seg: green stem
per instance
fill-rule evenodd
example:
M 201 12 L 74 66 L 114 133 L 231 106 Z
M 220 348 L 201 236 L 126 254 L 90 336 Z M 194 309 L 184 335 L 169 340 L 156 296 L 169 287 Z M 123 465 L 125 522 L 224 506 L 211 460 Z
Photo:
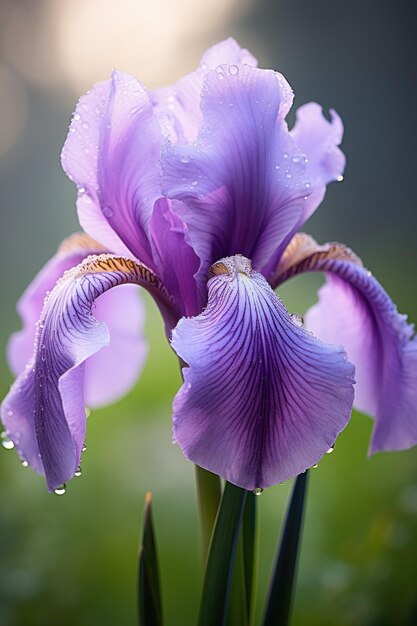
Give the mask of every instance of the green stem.
M 221 498 L 221 485 L 219 476 L 208 471 L 196 465 L 195 468 L 197 496 L 199 513 L 200 529 L 201 550 L 203 570 L 205 567 L 207 555 L 210 544 L 212 533 L 216 518 Z

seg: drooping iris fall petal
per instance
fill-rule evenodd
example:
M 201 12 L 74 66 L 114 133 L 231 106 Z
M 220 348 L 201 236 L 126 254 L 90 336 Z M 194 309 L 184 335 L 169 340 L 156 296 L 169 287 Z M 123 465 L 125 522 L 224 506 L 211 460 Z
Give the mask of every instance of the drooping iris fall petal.
M 213 268 L 215 274 L 208 284 L 209 293 L 208 306 L 198 317 L 181 319 L 172 335 L 172 347 L 188 366 L 183 368 L 184 382 L 174 401 L 174 437 L 181 447 L 186 457 L 203 467 L 222 476 L 233 483 L 248 489 L 266 487 L 294 476 L 316 463 L 331 446 L 349 420 L 353 397 L 353 366 L 347 361 L 343 348 L 324 344 L 293 322 L 287 311 L 261 274 L 251 271 L 249 261 L 240 255 L 218 262 Z
M 44 306 L 39 322 L 34 353 L 26 368 L 17 379 L 1 406 L 1 417 L 9 436 L 14 442 L 19 452 L 32 468 L 46 476 L 48 487 L 51 491 L 73 476 L 79 464 L 85 433 L 85 392 L 84 381 L 86 360 L 108 345 L 110 338 L 106 324 L 97 320 L 92 311 L 95 301 L 113 287 L 128 283 L 141 285 L 150 291 L 162 309 L 165 319 L 169 319 L 172 310 L 169 296 L 157 277 L 147 268 L 129 259 L 108 255 L 90 256 L 78 266 L 66 273 L 51 292 Z
M 123 289 L 108 292 L 100 297 L 95 304 L 95 317 L 107 325 L 112 341 L 108 347 L 92 356 L 86 363 L 84 383 L 86 404 L 92 408 L 111 403 L 128 391 L 138 378 L 146 355 L 146 344 L 143 337 L 144 315 L 144 308 L 136 286 L 127 284 Z M 104 248 L 84 233 L 76 233 L 62 242 L 56 254 L 41 270 L 28 287 L 18 302 L 17 308 L 23 323 L 23 328 L 12 335 L 8 347 L 9 364 L 16 375 L 20 375 L 33 354 L 37 325 L 43 309 L 45 299 L 65 272 L 82 262 L 88 255 L 104 253 Z M 115 363 L 119 364 L 118 368 L 113 367 Z
M 295 275 L 307 271 L 320 271 L 326 273 L 326 284 L 319 290 L 319 302 L 309 310 L 306 317 L 307 326 L 322 340 L 343 345 L 351 362 L 356 366 L 355 406 L 376 419 L 369 451 L 405 449 L 417 444 L 417 338 L 414 334 L 414 327 L 407 323 L 406 316 L 399 314 L 395 305 L 379 283 L 362 265 L 359 259 L 349 249 L 339 244 L 328 244 L 320 247 L 309 235 L 298 234 L 293 240 L 283 258 L 274 281 L 274 286 Z

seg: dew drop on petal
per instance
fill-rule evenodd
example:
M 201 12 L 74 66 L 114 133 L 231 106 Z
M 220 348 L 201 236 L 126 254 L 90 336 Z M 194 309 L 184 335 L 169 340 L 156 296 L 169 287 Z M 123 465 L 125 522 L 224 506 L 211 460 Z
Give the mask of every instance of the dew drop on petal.
M 331 454 L 334 450 L 334 446 L 333 446 L 329 448 L 326 453 L 329 454 Z
M 13 441 L 10 439 L 8 437 L 5 431 L 2 433 L 1 434 L 1 444 L 4 449 L 9 450 L 13 449 L 15 445 Z
M 73 117 L 73 120 L 76 121 L 80 120 L 81 119 L 81 115 L 79 113 L 75 113 Z
M 294 313 L 290 315 L 290 317 L 291 321 L 298 327 L 302 328 L 304 324 L 304 320 L 303 318 L 300 314 L 296 313 Z
M 29 465 L 28 461 L 24 459 L 24 460 L 21 461 L 21 464 L 23 468 L 27 468 Z
M 234 76 L 235 76 L 239 73 L 239 69 L 238 66 L 234 65 L 231 65 L 229 68 L 229 73 Z
M 263 490 L 262 488 L 258 487 L 253 490 L 253 494 L 256 496 L 260 496 L 262 494 Z
M 105 206 L 102 208 L 102 212 L 105 217 L 110 218 L 113 216 L 113 211 L 111 207 L 109 206 Z
M 80 477 L 82 475 L 82 471 L 81 466 L 78 466 L 77 470 L 74 472 L 74 476 L 76 477 Z
M 91 414 L 91 409 L 89 407 L 85 407 L 85 414 L 86 418 L 89 418 Z
M 336 178 L 337 182 L 342 182 L 344 180 L 344 176 L 342 175 L 340 175 Z
M 84 452 L 88 449 L 87 448 L 85 444 L 82 446 L 82 447 L 81 451 Z
M 315 464 L 311 467 L 314 469 L 318 468 L 318 464 Z
M 63 484 L 56 488 L 54 491 L 55 494 L 61 496 L 65 494 L 66 492 L 66 485 L 64 482 Z

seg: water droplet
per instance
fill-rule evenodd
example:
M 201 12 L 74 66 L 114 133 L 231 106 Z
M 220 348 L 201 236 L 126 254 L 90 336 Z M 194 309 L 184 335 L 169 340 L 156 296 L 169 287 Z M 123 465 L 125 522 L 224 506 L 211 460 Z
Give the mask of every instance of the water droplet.
M 81 451 L 84 452 L 88 449 L 87 448 L 85 444 L 82 446 L 82 447 Z
M 239 68 L 235 65 L 231 65 L 229 68 L 229 73 L 234 76 L 236 76 L 239 72 Z
M 315 464 L 311 467 L 315 469 L 316 468 L 318 468 L 318 464 Z
M 13 415 L 13 411 L 12 410 L 8 410 L 7 412 L 7 416 L 10 417 L 14 416 Z
M 1 444 L 4 449 L 9 450 L 13 449 L 15 445 L 13 441 L 9 439 L 6 433 L 7 432 L 2 432 L 1 435 Z
M 253 494 L 256 496 L 260 496 L 262 494 L 263 490 L 262 488 L 258 487 L 253 490 Z
M 304 320 L 303 318 L 300 314 L 296 313 L 294 313 L 290 315 L 290 317 L 291 321 L 298 327 L 302 328 L 304 324 Z
M 81 466 L 78 466 L 78 467 L 74 474 L 75 477 L 80 477 L 82 475 L 82 471 Z
M 61 496 L 65 494 L 66 492 L 66 485 L 64 482 L 63 484 L 56 488 L 54 491 L 55 494 Z
M 298 155 L 294 155 L 292 158 L 292 162 L 295 163 L 299 163 L 301 161 L 301 157 Z
M 177 442 L 174 436 L 173 438 L 172 436 L 171 443 L 174 445 L 178 444 L 177 443 Z
M 284 153 L 283 156 L 284 159 L 288 159 L 289 158 L 289 154 L 288 153 Z
M 344 180 L 344 176 L 343 175 L 339 175 L 336 179 L 338 182 L 342 182 Z
M 110 218 L 113 216 L 113 211 L 111 207 L 109 206 L 105 206 L 102 208 L 102 212 L 105 217 Z
M 286 176 L 288 179 L 291 179 L 292 175 L 289 173 L 287 173 Z
M 181 163 L 185 163 L 184 164 L 189 162 L 189 158 L 185 155 L 182 155 L 180 159 Z
M 91 414 L 91 409 L 89 407 L 85 407 L 85 412 L 86 418 L 89 418 Z
M 275 167 L 276 170 L 279 170 L 280 169 L 280 165 L 278 164 L 276 164 Z
M 81 119 L 81 115 L 79 113 L 75 113 L 73 117 L 73 120 L 76 121 L 80 120 Z
M 329 448 L 326 453 L 329 454 L 331 454 L 334 450 L 334 446 L 333 446 Z
M 198 181 L 197 180 L 193 180 L 191 183 L 192 186 L 196 186 L 198 183 Z
M 27 468 L 29 465 L 29 464 L 27 460 L 23 460 L 22 459 L 21 464 L 23 468 Z
M 79 195 L 83 195 L 85 193 L 86 189 L 83 187 L 78 187 L 78 191 Z

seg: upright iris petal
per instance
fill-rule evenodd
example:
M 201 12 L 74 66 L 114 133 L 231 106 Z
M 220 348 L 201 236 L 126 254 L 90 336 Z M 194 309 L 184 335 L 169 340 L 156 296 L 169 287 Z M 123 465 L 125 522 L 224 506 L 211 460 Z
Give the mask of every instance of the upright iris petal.
M 154 115 L 151 101 L 145 89 L 134 77 L 114 71 L 111 80 L 97 85 L 81 99 L 74 114 L 68 137 L 62 152 L 62 161 L 65 171 L 83 193 L 79 196 L 78 207 L 80 222 L 87 232 L 115 253 L 133 255 L 152 268 L 153 262 L 149 239 L 149 224 L 154 203 L 160 195 L 160 178 L 159 161 L 162 132 Z
M 203 82 L 207 71 L 212 70 L 223 63 L 236 64 L 244 64 L 256 67 L 258 62 L 249 51 L 241 48 L 234 39 L 229 38 L 211 47 L 203 56 L 199 67 L 193 72 L 183 77 L 175 84 L 154 90 L 150 92 L 155 111 L 162 119 L 162 125 L 173 142 L 183 144 L 195 140 L 203 118 L 200 104 Z
M 214 276 L 208 282 L 209 293 L 208 306 L 200 316 L 181 319 L 172 336 L 172 347 L 188 366 L 183 369 L 184 383 L 174 401 L 174 435 L 186 457 L 205 468 L 244 488 L 251 489 L 266 487 L 294 476 L 317 462 L 330 447 L 349 420 L 353 397 L 353 367 L 347 360 L 342 348 L 323 344 L 293 321 L 282 303 L 271 289 L 262 275 L 252 270 L 249 260 L 239 255 L 215 264 L 212 269 Z
M 168 143 L 163 156 L 164 174 L 164 190 L 168 196 L 184 201 L 186 208 L 181 214 L 189 230 L 190 241 L 201 260 L 201 275 L 205 277 L 210 264 L 217 258 L 237 253 L 241 253 L 252 259 L 255 268 L 261 268 L 295 225 L 303 210 L 304 197 L 308 193 L 303 186 L 305 166 L 301 160 L 292 159 L 298 150 L 283 121 L 293 94 L 281 75 L 247 66 L 224 65 L 207 73 L 202 91 L 201 106 L 204 118 L 197 141 L 184 147 Z

